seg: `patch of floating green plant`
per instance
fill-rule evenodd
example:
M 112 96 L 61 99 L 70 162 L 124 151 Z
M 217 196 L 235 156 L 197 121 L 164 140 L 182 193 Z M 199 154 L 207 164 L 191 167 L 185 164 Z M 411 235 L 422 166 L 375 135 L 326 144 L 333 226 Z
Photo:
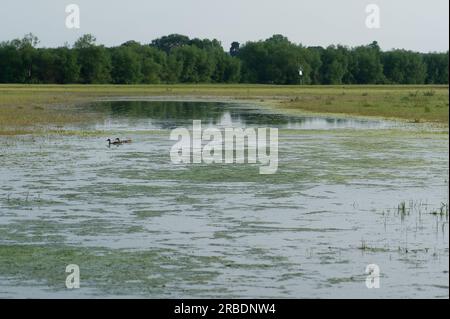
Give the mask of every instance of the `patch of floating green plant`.
M 126 295 L 130 294 L 148 296 L 164 296 L 167 292 L 165 286 L 175 286 L 182 282 L 186 285 L 190 284 L 194 286 L 204 284 L 217 276 L 217 271 L 207 270 L 214 263 L 226 263 L 218 257 L 209 257 L 181 255 L 173 251 L 156 249 L 145 251 L 115 250 L 100 248 L 87 248 L 59 245 L 8 245 L 0 244 L 0 273 L 4 276 L 12 277 L 22 280 L 37 280 L 46 283 L 51 290 L 66 290 L 65 283 L 67 274 L 64 269 L 70 264 L 77 264 L 80 268 L 80 274 L 81 286 L 98 290 L 100 294 L 106 292 L 111 295 Z M 154 274 L 164 274 L 158 277 Z

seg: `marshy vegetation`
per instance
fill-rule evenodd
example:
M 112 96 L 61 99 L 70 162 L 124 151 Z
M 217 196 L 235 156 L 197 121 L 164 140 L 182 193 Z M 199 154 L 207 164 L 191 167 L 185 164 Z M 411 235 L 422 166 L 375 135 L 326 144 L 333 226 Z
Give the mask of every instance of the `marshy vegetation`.
M 165 102 L 131 101 L 123 98 L 125 92 L 159 94 L 169 87 L 117 87 L 118 101 L 108 94 L 109 86 L 88 87 L 70 86 L 63 89 L 88 100 L 91 93 L 108 101 L 73 106 L 79 119 L 86 118 L 80 126 L 69 120 L 62 129 L 39 134 L 0 137 L 0 177 L 0 208 L 2 214 L 0 229 L 0 296 L 74 296 L 64 288 L 65 266 L 70 263 L 80 264 L 82 283 L 78 293 L 83 297 L 179 297 L 336 297 L 336 290 L 347 296 L 370 297 L 374 292 L 365 287 L 365 267 L 374 262 L 381 266 L 383 289 L 377 290 L 377 297 L 448 297 L 448 129 L 425 130 L 414 124 L 393 122 L 379 126 L 366 119 L 361 123 L 348 119 L 330 119 L 331 127 L 303 128 L 302 116 L 278 112 L 274 108 L 252 104 L 252 98 L 228 103 L 186 102 L 184 96 L 194 91 L 199 97 L 206 92 L 221 98 L 231 91 L 242 97 L 254 94 L 266 100 L 269 93 L 279 100 L 301 98 L 298 87 L 235 86 L 170 87 L 173 97 L 185 102 Z M 194 115 L 209 123 L 220 123 L 221 119 L 248 125 L 279 126 L 279 168 L 277 174 L 261 177 L 255 165 L 172 165 L 168 151 L 173 144 L 169 141 L 170 127 L 188 125 Z M 368 98 L 394 88 L 364 87 L 359 89 L 351 87 L 344 94 Z M 125 147 L 107 148 L 106 137 L 127 135 L 134 141 Z M 16 92 L 61 92 L 59 87 L 18 87 Z M 304 93 L 339 92 L 343 87 L 323 88 L 306 87 Z M 401 96 L 407 96 L 413 91 L 400 88 Z M 436 87 L 434 98 L 440 95 L 440 89 Z
M 300 86 L 238 85 L 136 85 L 128 86 L 94 85 L 87 86 L 79 85 L 0 85 L 0 134 L 16 134 L 52 130 L 69 125 L 86 123 L 100 119 L 103 114 L 84 112 L 79 112 L 78 104 L 97 100 L 122 97 L 141 98 L 197 99 L 229 101 L 247 101 L 292 111 L 370 116 L 403 119 L 414 122 L 433 122 L 448 125 L 449 95 L 447 86 Z

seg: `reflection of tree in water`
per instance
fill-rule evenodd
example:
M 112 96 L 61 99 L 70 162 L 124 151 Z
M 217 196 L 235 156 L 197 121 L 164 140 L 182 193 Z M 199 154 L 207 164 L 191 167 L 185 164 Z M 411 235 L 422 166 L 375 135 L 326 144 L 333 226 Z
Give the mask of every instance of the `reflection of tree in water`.
M 249 112 L 238 113 L 238 118 L 243 122 L 248 124 L 255 125 L 268 126 L 266 125 L 280 126 L 288 124 L 292 119 L 286 116 L 278 114 L 261 113 Z M 233 114 L 232 117 L 234 120 Z
M 97 110 L 109 113 L 113 117 L 126 117 L 145 118 L 165 120 L 188 119 L 186 120 L 197 119 L 204 120 L 213 118 L 214 119 L 219 119 L 223 112 L 223 105 L 216 103 L 179 102 L 168 102 L 129 101 L 113 101 L 99 103 L 94 106 Z
M 339 118 L 332 118 L 289 116 L 279 114 L 265 113 L 260 110 L 225 103 L 207 102 L 143 101 L 112 101 L 106 102 L 95 103 L 91 105 L 94 111 L 105 112 L 114 118 L 124 118 L 134 120 L 147 119 L 151 119 L 163 128 L 172 128 L 178 125 L 189 125 L 194 120 L 200 120 L 205 123 L 214 124 L 220 124 L 224 118 L 231 118 L 231 122 L 236 124 L 258 126 L 263 127 L 267 126 L 278 127 L 288 127 L 293 124 L 296 127 L 312 127 L 316 128 L 356 126 L 364 126 L 368 124 L 362 121 Z
M 275 125 L 280 124 L 287 124 L 289 121 L 286 116 L 274 114 L 263 114 L 237 108 L 223 103 L 205 102 L 184 102 L 150 101 L 113 101 L 92 104 L 93 110 L 108 113 L 113 117 L 124 117 L 144 119 L 146 118 L 158 120 L 170 121 L 185 120 L 189 121 L 196 120 L 200 120 L 207 122 L 219 123 L 224 114 L 228 112 L 234 122 L 240 122 L 244 124 L 271 124 Z

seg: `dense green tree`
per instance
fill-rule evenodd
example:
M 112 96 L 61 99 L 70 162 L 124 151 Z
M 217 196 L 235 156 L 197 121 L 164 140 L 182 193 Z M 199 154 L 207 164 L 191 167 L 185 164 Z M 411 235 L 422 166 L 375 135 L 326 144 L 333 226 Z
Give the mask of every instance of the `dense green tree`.
M 424 83 L 427 75 L 426 65 L 421 54 L 409 51 L 401 50 L 393 50 L 393 51 L 382 53 L 382 61 L 384 68 L 384 74 L 386 78 L 386 82 L 396 84 L 419 84 Z
M 73 50 L 71 50 L 67 47 L 62 47 L 55 50 L 56 57 L 56 63 L 58 71 L 56 78 L 56 83 L 63 84 L 75 83 L 79 81 L 80 69 L 77 58 L 76 52 Z
M 165 76 L 164 72 L 167 71 L 167 55 L 162 51 L 152 46 L 143 45 L 135 41 L 127 41 L 120 46 L 122 49 L 123 53 L 128 52 L 124 57 L 122 53 L 122 59 L 125 58 L 133 60 L 131 63 L 133 66 L 131 70 L 123 70 L 119 73 L 124 73 L 129 72 L 128 78 L 132 79 L 132 83 L 158 84 L 162 82 Z M 112 55 L 113 60 L 112 62 L 113 66 L 112 75 L 117 75 L 117 72 L 121 67 L 116 63 L 121 54 Z M 122 81 L 119 83 L 131 83 L 128 81 Z M 123 48 L 128 48 L 124 52 Z M 130 74 L 134 72 L 134 75 Z
M 95 44 L 96 39 L 91 35 L 84 35 L 75 43 L 74 47 L 77 53 L 78 61 L 80 68 L 80 79 L 82 83 L 109 83 L 111 80 L 111 58 L 107 50 L 104 46 L 99 46 Z
M 216 39 L 211 40 L 207 39 L 203 39 L 195 38 L 193 39 L 188 41 L 188 44 L 191 45 L 195 46 L 200 49 L 219 49 L 223 51 L 223 49 L 220 42 Z
M 384 82 L 383 67 L 381 60 L 381 51 L 379 47 L 377 42 L 374 42 L 369 45 L 356 47 L 352 52 L 351 58 L 349 62 L 349 71 L 351 75 L 348 80 L 352 83 L 363 84 L 375 84 Z
M 275 35 L 265 41 L 264 44 L 267 50 L 267 58 L 264 73 L 266 83 L 287 84 L 295 84 L 299 83 L 299 69 L 301 65 L 304 70 L 306 64 L 299 61 L 300 57 L 299 52 L 294 44 L 293 44 L 285 37 L 281 35 Z
M 34 64 L 37 56 L 37 51 L 35 47 L 39 42 L 37 37 L 30 33 L 26 35 L 21 39 L 15 39 L 9 42 L 2 42 L 0 45 L 0 81 L 12 83 L 32 83 L 35 76 L 33 72 L 36 68 Z
M 427 72 L 426 79 L 426 83 L 431 84 L 439 84 L 448 83 L 449 59 L 449 55 L 448 51 L 445 53 L 430 53 L 423 56 L 424 63 L 426 64 Z
M 35 57 L 34 66 L 34 73 L 33 71 L 34 77 L 33 82 L 38 83 L 58 83 L 57 80 L 59 70 L 58 69 L 59 67 L 56 62 L 57 58 L 54 49 L 47 50 L 45 49 L 38 49 Z
M 163 52 L 152 47 L 147 46 L 143 46 L 139 48 L 138 52 L 141 58 L 141 63 L 142 83 L 151 84 L 161 83 L 166 78 L 166 74 L 164 73 L 167 69 L 167 55 Z
M 222 48 L 212 48 L 208 53 L 212 58 L 211 62 L 214 70 L 211 76 L 211 82 L 218 83 L 234 83 L 239 82 L 240 76 L 240 61 L 236 58 L 229 55 L 224 52 Z
M 216 83 L 235 83 L 239 82 L 240 78 L 240 74 L 241 64 L 239 59 L 230 56 L 222 53 L 223 54 L 218 55 L 216 59 L 215 65 L 215 69 L 214 73 L 212 77 L 212 81 Z
M 320 69 L 321 79 L 321 84 L 342 84 L 344 81 L 344 77 L 348 71 L 348 66 L 349 62 L 346 48 L 341 46 L 330 46 L 323 50 L 321 57 L 322 65 Z
M 243 82 L 256 83 L 295 84 L 298 84 L 300 80 L 299 69 L 302 68 L 304 83 L 310 83 L 310 78 L 311 68 L 309 64 L 309 59 L 310 55 L 307 49 L 292 43 L 286 38 L 280 35 L 276 35 L 264 41 L 254 42 L 248 42 L 240 49 L 239 56 L 242 62 L 242 78 Z
M 74 48 L 79 50 L 89 48 L 95 46 L 96 38 L 91 34 L 86 34 L 82 36 L 74 43 Z
M 172 34 L 170 35 L 161 37 L 152 41 L 151 46 L 152 46 L 167 53 L 167 54 L 171 52 L 173 49 L 184 46 L 185 45 L 189 45 L 190 40 L 189 37 L 183 35 L 177 34 Z
M 33 70 L 36 69 L 34 64 L 37 54 L 36 46 L 39 42 L 38 38 L 31 33 L 25 35 L 18 45 L 19 53 L 21 55 L 23 70 L 25 73 L 25 78 L 27 83 L 32 83 L 34 76 Z
M 233 42 L 232 42 L 229 52 L 232 57 L 237 57 L 239 54 L 240 47 L 240 43 L 235 41 Z
M 115 48 L 111 49 L 111 59 L 112 65 L 111 74 L 112 82 L 118 84 L 128 84 L 139 83 L 142 77 L 141 70 L 141 59 L 139 55 L 134 51 L 132 47 L 126 46 L 122 46 Z
M 257 42 L 247 42 L 240 50 L 239 54 L 239 58 L 242 62 L 241 81 L 248 83 L 262 83 L 266 78 L 263 66 L 267 63 L 268 57 L 268 53 L 262 41 Z
M 0 44 L 0 83 L 24 83 L 26 78 L 23 69 L 23 64 L 22 59 L 18 52 L 18 48 L 10 42 L 4 42 Z
M 348 48 L 343 46 L 315 47 L 306 47 L 291 42 L 283 35 L 275 35 L 263 41 L 247 42 L 242 46 L 237 42 L 233 42 L 229 51 L 225 51 L 218 40 L 200 39 L 177 34 L 168 35 L 152 41 L 150 45 L 132 41 L 128 41 L 119 46 L 108 48 L 96 44 L 96 38 L 89 34 L 81 36 L 70 49 L 68 45 L 58 48 L 37 48 L 38 40 L 34 35 L 28 34 L 22 38 L 0 43 L 0 83 L 117 83 L 126 84 L 149 83 L 222 83 L 309 84 L 380 84 L 384 83 L 403 84 L 448 84 L 448 53 L 421 53 L 403 50 L 382 51 L 376 42 L 363 46 Z
M 323 62 L 322 60 L 322 56 L 324 49 L 325 48 L 319 47 L 308 47 L 307 51 L 308 55 L 307 57 L 308 63 L 311 68 L 311 71 L 309 75 L 311 85 L 312 84 L 322 84 L 322 77 L 321 70 Z
M 225 63 L 224 61 L 225 66 L 223 76 L 223 81 L 221 82 L 230 83 L 237 83 L 240 81 L 241 75 L 241 64 L 240 60 L 234 57 L 226 57 L 225 55 Z
M 167 60 L 166 67 L 163 73 L 163 80 L 167 83 L 176 83 L 180 82 L 180 77 L 183 67 L 183 63 L 184 62 L 179 59 L 173 54 L 169 55 L 168 54 Z
M 211 57 L 207 54 L 205 50 L 202 50 L 195 46 L 191 45 L 186 45 L 173 50 L 173 55 L 175 59 L 181 66 L 181 72 L 179 75 L 179 81 L 183 83 L 209 83 L 214 70 L 214 65 L 213 65 Z

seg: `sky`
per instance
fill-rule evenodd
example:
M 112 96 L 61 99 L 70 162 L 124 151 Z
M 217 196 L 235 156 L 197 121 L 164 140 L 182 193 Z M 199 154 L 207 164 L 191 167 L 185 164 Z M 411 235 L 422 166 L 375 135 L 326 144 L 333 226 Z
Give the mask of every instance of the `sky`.
M 90 33 L 96 36 L 98 43 L 109 46 L 118 45 L 129 40 L 134 40 L 144 43 L 150 43 L 152 39 L 173 33 L 179 33 L 191 37 L 218 39 L 227 51 L 232 41 L 241 42 L 263 40 L 275 34 L 283 34 L 293 42 L 309 46 L 327 46 L 333 44 L 353 46 L 367 44 L 377 40 L 383 50 L 398 48 L 424 52 L 437 51 L 447 51 L 449 47 L 449 0 L 443 0 L 245 0 L 66 0 L 0 0 L 0 41 L 20 38 L 25 34 L 31 32 L 40 38 L 40 47 L 54 47 L 73 42 L 83 34 Z M 70 4 L 77 4 L 80 9 L 80 29 L 70 29 L 66 27 L 66 7 Z M 379 28 L 367 28 L 366 20 L 370 13 L 365 13 L 368 4 L 376 4 L 379 9 Z

